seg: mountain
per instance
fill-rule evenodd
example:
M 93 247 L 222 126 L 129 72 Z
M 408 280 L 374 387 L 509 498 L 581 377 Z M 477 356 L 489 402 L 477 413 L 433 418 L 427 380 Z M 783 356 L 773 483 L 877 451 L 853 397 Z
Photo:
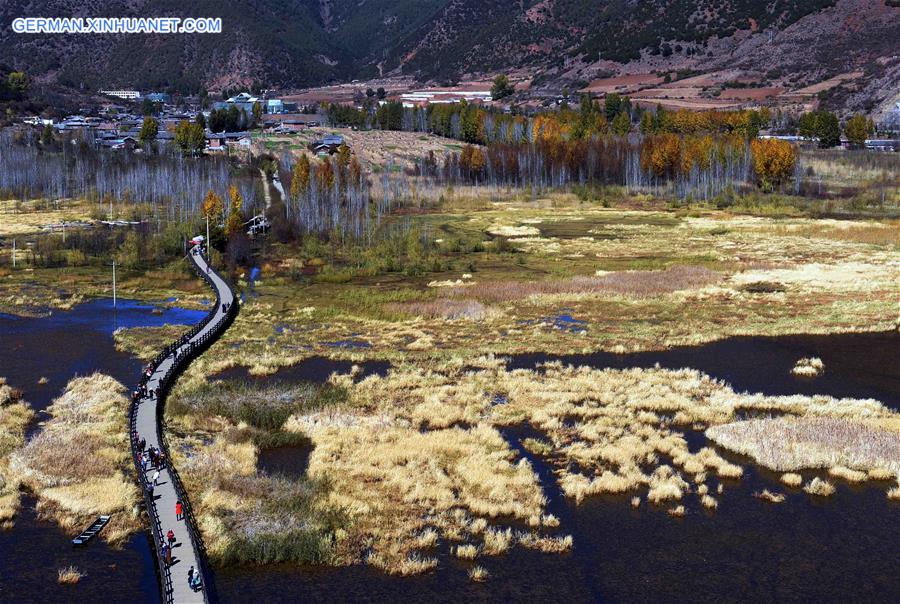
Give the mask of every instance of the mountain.
M 124 86 L 145 89 L 216 89 L 259 84 L 271 87 L 306 87 L 324 83 L 396 75 L 411 75 L 421 80 L 444 81 L 511 70 L 527 76 L 535 90 L 557 90 L 611 74 L 668 71 L 701 72 L 738 66 L 770 85 L 802 85 L 850 71 L 863 71 L 862 89 L 874 82 L 880 94 L 896 80 L 895 40 L 900 39 L 900 8 L 896 0 L 244 0 L 237 2 L 205 0 L 5 0 L 0 8 L 0 23 L 21 16 L 215 16 L 223 18 L 224 33 L 216 35 L 19 35 L 6 26 L 0 32 L 0 61 L 25 70 L 38 80 L 89 90 Z M 837 100 L 852 104 L 859 101 L 851 94 Z

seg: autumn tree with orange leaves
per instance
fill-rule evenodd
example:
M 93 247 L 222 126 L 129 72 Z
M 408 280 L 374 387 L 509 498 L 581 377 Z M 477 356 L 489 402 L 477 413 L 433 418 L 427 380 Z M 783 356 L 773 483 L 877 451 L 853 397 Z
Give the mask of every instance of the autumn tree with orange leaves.
M 751 152 L 754 168 L 760 188 L 766 191 L 771 191 L 780 184 L 792 174 L 796 161 L 796 152 L 794 146 L 786 141 L 774 139 L 759 139 L 751 141 Z

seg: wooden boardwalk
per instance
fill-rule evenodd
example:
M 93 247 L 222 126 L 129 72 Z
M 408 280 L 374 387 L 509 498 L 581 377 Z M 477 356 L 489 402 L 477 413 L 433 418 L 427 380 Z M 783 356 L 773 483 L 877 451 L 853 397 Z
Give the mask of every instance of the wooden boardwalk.
M 198 272 L 216 292 L 216 305 L 206 318 L 178 341 L 166 347 L 149 366 L 150 376 L 141 375 L 147 389 L 159 393 L 154 397 L 139 397 L 131 408 L 131 427 L 132 453 L 143 491 L 158 561 L 163 599 L 166 603 L 209 602 L 215 599 L 208 563 L 189 503 L 175 468 L 169 462 L 156 469 L 148 461 L 146 472 L 141 469 L 139 440 L 144 438 L 146 451 L 151 447 L 164 452 L 166 460 L 171 460 L 165 436 L 165 425 L 163 414 L 165 398 L 179 371 L 226 329 L 237 312 L 238 307 L 231 289 L 224 279 L 209 267 L 205 259 L 195 247 L 188 255 Z M 161 554 L 161 548 L 170 529 L 174 534 L 171 563 L 166 563 Z M 202 588 L 195 590 L 188 585 L 188 572 L 191 567 L 202 576 Z M 160 473 L 151 496 L 149 486 L 157 469 Z M 182 502 L 183 514 L 181 518 L 176 517 L 176 504 Z

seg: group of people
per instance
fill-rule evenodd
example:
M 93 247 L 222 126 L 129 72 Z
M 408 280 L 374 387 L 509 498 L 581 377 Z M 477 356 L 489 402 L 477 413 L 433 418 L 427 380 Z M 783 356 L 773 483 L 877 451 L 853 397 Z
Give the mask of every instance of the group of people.
M 149 388 L 147 384 L 154 371 L 153 363 L 149 363 L 142 371 L 141 378 L 137 386 L 132 392 L 132 402 L 135 404 L 139 403 L 142 398 L 148 398 L 152 399 L 157 397 L 158 389 Z
M 201 586 L 201 582 L 200 573 L 191 566 L 188 571 L 188 584 L 191 589 L 195 592 L 199 590 Z
M 159 484 L 160 470 L 166 467 L 166 453 L 152 445 L 147 449 L 145 439 L 135 432 L 134 436 L 140 450 L 138 454 L 140 467 L 144 478 L 143 482 L 152 500 L 155 487 Z M 174 530 L 168 529 L 165 540 L 160 547 L 160 557 L 166 566 L 172 565 L 173 550 L 176 539 Z M 189 572 L 188 583 L 192 591 L 198 591 L 201 587 L 200 572 L 195 572 L 192 566 Z M 176 521 L 184 521 L 184 504 L 179 498 L 175 505 Z M 152 469 L 153 473 L 149 474 Z
M 141 470 L 144 479 L 143 483 L 152 499 L 160 474 L 160 470 L 166 467 L 167 460 L 165 452 L 157 448 L 152 445 L 147 448 L 145 439 L 135 432 L 133 437 L 138 444 L 137 462 Z M 148 478 L 148 473 L 153 470 L 152 476 Z

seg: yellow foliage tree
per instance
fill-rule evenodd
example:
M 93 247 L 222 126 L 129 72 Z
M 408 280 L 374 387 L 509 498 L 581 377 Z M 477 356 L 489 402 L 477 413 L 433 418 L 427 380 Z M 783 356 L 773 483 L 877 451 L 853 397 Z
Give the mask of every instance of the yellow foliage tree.
M 292 174 L 290 191 L 293 199 L 299 199 L 300 195 L 308 190 L 310 181 L 310 163 L 307 155 L 304 153 L 293 167 Z
M 211 188 L 207 193 L 202 204 L 202 211 L 204 216 L 210 220 L 213 221 L 222 216 L 224 209 L 223 201 Z
M 751 142 L 751 153 L 755 171 L 760 187 L 765 190 L 770 191 L 790 176 L 793 171 L 796 160 L 795 147 L 786 141 L 773 139 L 756 139 Z
M 674 134 L 660 134 L 662 135 L 647 138 L 641 150 L 640 162 L 643 169 L 651 172 L 658 177 L 674 174 L 681 160 L 682 150 L 681 138 Z
M 242 214 L 243 198 L 239 190 L 236 185 L 231 185 L 229 190 L 230 204 L 230 210 L 225 227 L 226 235 L 230 237 L 241 230 L 243 225 L 243 218 Z

